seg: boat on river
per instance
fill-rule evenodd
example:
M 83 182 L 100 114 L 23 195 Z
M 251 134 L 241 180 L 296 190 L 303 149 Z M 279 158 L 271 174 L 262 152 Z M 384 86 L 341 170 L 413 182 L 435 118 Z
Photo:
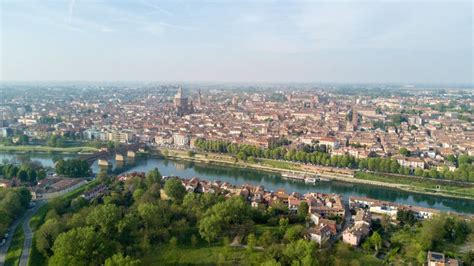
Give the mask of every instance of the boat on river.
M 287 179 L 291 179 L 295 180 L 304 181 L 305 179 L 305 174 L 286 173 L 282 173 L 282 177 Z

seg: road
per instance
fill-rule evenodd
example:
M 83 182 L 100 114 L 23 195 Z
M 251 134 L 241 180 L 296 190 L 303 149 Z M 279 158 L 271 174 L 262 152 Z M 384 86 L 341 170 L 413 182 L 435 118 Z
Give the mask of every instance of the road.
M 28 210 L 26 214 L 25 213 L 25 218 L 22 226 L 23 228 L 24 236 L 24 240 L 22 252 L 19 263 L 20 266 L 24 266 L 28 265 L 28 262 L 30 254 L 33 236 L 33 233 L 30 227 L 30 221 L 32 217 L 38 210 L 38 209 L 46 203 L 45 201 L 37 201 L 35 207 Z
M 0 248 L 0 266 L 3 266 L 5 262 L 7 252 L 9 248 L 15 231 L 21 220 L 21 218 L 19 218 L 14 221 L 14 222 L 10 227 L 8 231 L 9 235 L 7 239 L 5 244 L 1 247 Z M 1 240 L 1 236 L 0 238 Z

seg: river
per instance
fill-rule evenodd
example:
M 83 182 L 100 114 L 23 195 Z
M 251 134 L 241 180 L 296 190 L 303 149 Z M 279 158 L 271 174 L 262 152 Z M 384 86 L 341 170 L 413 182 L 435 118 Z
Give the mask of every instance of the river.
M 238 185 L 244 184 L 263 185 L 266 189 L 275 191 L 280 188 L 285 189 L 288 193 L 295 192 L 299 192 L 303 193 L 310 192 L 335 193 L 340 194 L 346 199 L 350 196 L 361 196 L 404 204 L 438 209 L 444 211 L 451 211 L 468 214 L 474 214 L 474 200 L 451 198 L 433 195 L 428 195 L 398 190 L 396 189 L 362 184 L 333 181 L 324 181 L 313 184 L 306 184 L 303 182 L 284 179 L 278 174 L 265 172 L 252 169 L 245 169 L 221 165 L 197 163 L 184 161 L 169 160 L 151 157 L 145 157 L 123 165 L 119 165 L 113 160 L 114 169 L 118 171 L 125 172 L 141 171 L 146 172 L 154 168 L 158 168 L 162 175 L 169 175 L 178 176 L 186 178 L 196 177 L 209 180 L 219 180 Z M 21 161 L 27 159 L 40 162 L 45 166 L 54 166 L 54 161 L 64 157 L 68 158 L 75 157 L 72 155 L 67 155 L 39 153 L 25 154 L 4 153 L 0 152 L 0 161 L 5 159 Z M 94 172 L 98 172 L 99 168 L 96 161 L 92 167 Z

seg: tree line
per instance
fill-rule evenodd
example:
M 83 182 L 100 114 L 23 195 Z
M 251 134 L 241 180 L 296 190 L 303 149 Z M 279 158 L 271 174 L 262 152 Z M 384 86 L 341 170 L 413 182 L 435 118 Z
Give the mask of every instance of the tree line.
M 82 177 L 86 177 L 90 176 L 91 172 L 90 166 L 89 165 L 86 161 L 78 159 L 69 159 L 65 160 L 61 159 L 62 160 L 57 161 L 55 165 L 55 170 L 58 175 L 63 175 L 69 177 L 77 178 Z
M 25 188 L 0 188 L 0 240 L 7 231 L 9 227 L 13 220 L 20 216 L 29 206 L 29 203 L 31 199 L 31 195 L 29 191 Z
M 196 140 L 194 145 L 198 148 L 206 152 L 228 153 L 241 160 L 245 160 L 254 161 L 255 158 L 260 158 L 291 161 L 293 162 L 308 163 L 316 165 L 355 169 L 389 173 L 421 176 L 431 178 L 436 178 L 474 182 L 474 168 L 471 157 L 464 155 L 459 155 L 459 167 L 454 171 L 450 171 L 448 167 L 445 167 L 440 171 L 434 168 L 428 169 L 422 169 L 418 168 L 413 171 L 409 168 L 401 166 L 396 159 L 389 158 L 374 157 L 364 158 L 356 158 L 350 155 L 339 155 L 331 156 L 324 145 L 303 145 L 296 148 L 292 148 L 281 146 L 274 148 L 262 148 L 246 144 L 237 144 L 222 140 L 208 140 L 200 138 Z M 403 148 L 400 152 L 404 153 Z
M 405 227 L 394 226 L 387 218 L 375 223 L 373 233 L 363 244 L 363 250 L 353 249 L 342 243 L 319 250 L 316 243 L 305 239 L 307 232 L 307 206 L 299 206 L 297 214 L 289 212 L 287 204 L 277 201 L 267 208 L 252 208 L 244 198 L 239 196 L 225 198 L 220 194 L 187 192 L 179 179 L 170 178 L 164 183 L 159 172 L 156 168 L 144 177 L 136 176 L 124 182 L 108 181 L 109 191 L 104 197 L 88 201 L 81 197 L 69 200 L 57 199 L 49 202 L 49 209 L 42 224 L 36 233 L 34 247 L 43 255 L 49 265 L 139 265 L 150 259 L 158 264 L 157 260 L 172 264 L 175 257 L 166 257 L 171 252 L 198 260 L 201 256 L 213 258 L 213 263 L 221 264 L 228 263 L 254 265 L 351 265 L 357 262 L 363 265 L 379 265 L 386 263 L 420 262 L 426 259 L 426 250 L 442 251 L 446 248 L 456 249 L 472 236 L 472 225 L 461 219 L 442 216 L 431 221 L 418 222 L 410 212 L 399 215 Z M 384 261 L 374 256 L 382 250 L 386 255 Z M 245 246 L 233 248 L 230 244 L 235 241 Z M 243 254 L 238 258 L 235 254 Z
M 213 245 L 221 246 L 224 254 L 215 254 L 215 258 L 221 255 L 230 260 L 231 252 L 230 242 L 237 235 L 242 237 L 242 242 L 247 244 L 247 251 L 250 257 L 245 263 L 250 263 L 280 260 L 286 264 L 298 263 L 315 264 L 316 258 L 317 244 L 303 239 L 305 218 L 289 216 L 287 205 L 278 204 L 268 210 L 254 209 L 243 198 L 238 196 L 227 199 L 220 195 L 211 193 L 201 194 L 186 191 L 180 180 L 172 178 L 163 183 L 159 172 L 155 169 L 147 174 L 145 178 L 136 177 L 124 182 L 114 182 L 110 184 L 110 193 L 102 198 L 89 202 L 80 197 L 67 201 L 63 199 L 49 202 L 50 208 L 45 217 L 45 221 L 37 231 L 35 247 L 51 265 L 138 265 L 142 258 L 155 254 L 156 248 L 165 245 L 167 250 L 185 246 L 191 248 Z M 252 255 L 257 244 L 269 248 L 273 246 L 274 252 L 270 255 L 261 253 L 256 257 Z M 256 232 L 256 224 L 266 224 L 276 229 L 263 232 Z M 119 264 L 126 261 L 131 264 Z M 163 196 L 169 198 L 164 201 Z
M 0 174 L 7 179 L 17 178 L 24 182 L 28 182 L 34 184 L 38 181 L 46 177 L 46 170 L 40 165 L 32 163 L 24 163 L 19 165 L 12 163 L 6 163 L 0 165 Z

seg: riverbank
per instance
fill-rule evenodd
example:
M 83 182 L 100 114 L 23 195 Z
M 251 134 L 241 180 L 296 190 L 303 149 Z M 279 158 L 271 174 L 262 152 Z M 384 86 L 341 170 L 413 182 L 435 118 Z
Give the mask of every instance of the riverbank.
M 40 146 L 26 145 L 12 146 L 8 146 L 0 145 L 0 151 L 10 152 L 23 153 L 35 152 L 36 153 L 59 153 L 66 154 L 89 153 L 93 153 L 98 151 L 98 149 L 93 147 L 82 146 L 78 147 L 58 147 Z
M 222 154 L 204 153 L 191 153 L 187 151 L 166 149 L 161 148 L 152 152 L 154 154 L 168 158 L 184 160 L 196 162 L 218 164 L 242 168 L 249 168 L 274 173 L 279 173 L 314 174 L 326 179 L 344 182 L 364 184 L 376 186 L 387 187 L 409 192 L 439 196 L 451 198 L 474 199 L 474 185 L 468 186 L 447 185 L 441 182 L 434 180 L 430 180 L 406 177 L 404 178 L 395 178 L 373 173 L 356 172 L 353 176 L 344 174 L 312 172 L 310 167 L 305 167 L 304 164 L 298 163 L 265 159 L 259 159 L 254 162 L 242 161 L 238 160 L 234 157 Z

